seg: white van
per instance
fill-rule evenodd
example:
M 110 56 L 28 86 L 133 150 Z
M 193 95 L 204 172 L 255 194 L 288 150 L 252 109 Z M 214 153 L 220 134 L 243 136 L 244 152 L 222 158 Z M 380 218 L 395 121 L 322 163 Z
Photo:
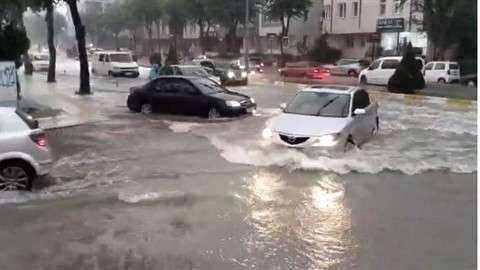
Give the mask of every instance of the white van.
M 92 73 L 97 75 L 120 76 L 134 77 L 135 78 L 139 76 L 139 68 L 137 63 L 133 61 L 132 55 L 130 52 L 110 51 L 101 51 L 99 52 L 95 52 L 92 63 Z
M 460 68 L 458 62 L 440 61 L 433 61 L 435 62 L 430 62 L 425 66 L 424 71 L 425 82 L 447 83 L 458 82 L 460 81 Z
M 47 53 L 42 53 L 30 53 L 30 57 L 33 67 L 33 71 L 47 71 L 49 68 L 49 54 Z
M 394 73 L 396 69 L 399 65 L 403 57 L 383 57 L 376 60 L 367 68 L 361 71 L 359 75 L 359 82 L 362 84 L 366 84 L 387 85 L 390 78 Z M 424 60 L 419 57 L 415 58 L 423 64 L 418 68 L 422 69 L 424 65 Z

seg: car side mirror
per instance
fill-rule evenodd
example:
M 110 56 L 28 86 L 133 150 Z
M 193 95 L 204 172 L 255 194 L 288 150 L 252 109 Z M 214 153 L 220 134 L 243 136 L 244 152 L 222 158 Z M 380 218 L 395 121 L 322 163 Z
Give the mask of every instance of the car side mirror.
M 358 108 L 356 109 L 355 109 L 353 114 L 355 115 L 353 116 L 360 115 L 364 115 L 366 114 L 366 110 L 365 109 Z
M 283 110 L 285 110 L 287 106 L 287 104 L 285 103 L 281 103 L 280 105 L 280 109 Z

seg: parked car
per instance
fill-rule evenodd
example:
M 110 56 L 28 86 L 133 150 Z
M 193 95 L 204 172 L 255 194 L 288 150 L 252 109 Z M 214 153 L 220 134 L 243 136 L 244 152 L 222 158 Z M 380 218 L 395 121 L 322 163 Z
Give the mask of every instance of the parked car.
M 14 108 L 8 107 L 0 108 L 0 191 L 23 190 L 31 190 L 35 179 L 48 173 L 52 164 L 52 158 L 51 153 L 45 133 L 38 127 L 38 123 L 30 116 Z
M 428 62 L 424 68 L 424 75 L 426 83 L 427 82 L 447 83 L 460 82 L 460 68 L 458 62 L 440 61 L 436 61 L 432 62 Z
M 215 63 L 210 60 L 204 60 L 197 63 L 203 67 L 209 68 L 209 72 L 213 75 L 219 77 L 222 85 L 234 84 L 238 84 L 247 85 L 248 83 L 248 73 L 238 65 L 234 63 Z
M 460 82 L 462 85 L 473 86 L 477 87 L 477 74 L 469 74 L 465 75 L 460 78 Z
M 33 71 L 48 71 L 49 65 L 49 54 L 47 53 L 30 53 L 30 57 L 33 67 Z
M 329 69 L 331 74 L 334 75 L 340 75 L 344 76 L 357 77 L 360 72 L 365 68 L 369 66 L 369 62 L 368 60 L 356 59 L 341 59 L 338 61 L 333 65 L 326 65 L 325 67 Z
M 99 52 L 95 52 L 92 63 L 92 73 L 95 74 L 109 76 L 120 76 L 133 77 L 135 78 L 139 76 L 139 69 L 138 64 L 134 61 L 130 52 L 110 51 L 101 51 Z
M 330 70 L 322 65 L 317 63 L 311 62 L 297 62 L 293 63 L 286 63 L 286 67 L 279 69 L 279 72 L 282 79 L 284 79 L 288 77 L 292 77 L 308 79 L 318 79 L 320 80 L 325 78 L 330 75 Z
M 190 65 L 173 65 L 172 67 L 174 71 L 174 75 L 178 75 L 189 76 L 207 78 L 221 85 L 221 81 L 220 77 L 209 73 L 206 69 L 200 66 Z
M 359 75 L 359 82 L 362 84 L 366 84 L 387 85 L 390 78 L 394 73 L 396 69 L 399 65 L 402 59 L 402 56 L 395 56 L 391 57 L 383 57 L 376 60 L 367 68 L 361 71 Z M 415 58 L 419 64 L 418 67 L 422 71 L 424 64 L 424 60 L 420 57 Z
M 344 86 L 326 86 L 313 86 L 299 91 L 289 104 L 282 104 L 283 113 L 279 117 L 275 118 L 271 127 L 264 130 L 262 136 L 267 140 L 280 145 L 297 148 L 316 147 L 332 150 L 349 150 L 353 145 L 360 146 L 377 134 L 379 127 L 378 104 L 372 103 L 366 90 L 358 87 Z
M 127 106 L 132 112 L 157 113 L 164 113 L 201 116 L 213 119 L 222 116 L 235 116 L 253 112 L 256 108 L 256 103 L 252 97 L 231 91 L 208 79 L 199 77 L 177 76 L 162 76 L 140 87 L 131 88 L 130 94 L 127 100 Z

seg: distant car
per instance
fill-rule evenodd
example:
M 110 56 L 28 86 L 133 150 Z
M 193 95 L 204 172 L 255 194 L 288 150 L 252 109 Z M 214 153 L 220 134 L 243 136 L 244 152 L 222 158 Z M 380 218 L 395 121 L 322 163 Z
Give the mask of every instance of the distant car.
M 255 67 L 255 71 L 261 73 L 265 72 L 264 71 L 264 66 L 265 66 L 263 58 L 259 57 L 250 57 L 249 60 L 252 65 L 253 66 Z
M 92 64 L 92 73 L 95 74 L 107 76 L 118 76 L 133 77 L 135 78 L 139 76 L 139 68 L 138 64 L 134 61 L 131 52 L 109 51 L 100 51 L 94 53 Z
M 33 66 L 33 70 L 36 71 L 48 71 L 49 65 L 49 54 L 47 53 L 31 53 L 30 56 L 31 61 Z
M 212 119 L 223 116 L 235 116 L 253 112 L 256 108 L 256 104 L 253 98 L 242 94 L 230 91 L 207 78 L 180 76 L 162 76 L 140 87 L 131 88 L 130 94 L 127 100 L 127 106 L 132 112 L 181 114 L 184 115 L 194 115 L 206 117 Z
M 458 62 L 440 61 L 436 61 L 432 62 L 428 62 L 424 68 L 424 76 L 426 82 L 447 83 L 452 83 L 460 81 L 460 68 Z
M 234 84 L 238 84 L 247 85 L 248 83 L 248 73 L 238 65 L 234 63 L 215 63 L 210 60 L 205 60 L 198 62 L 198 65 L 209 68 L 209 69 L 213 70 L 212 75 L 220 77 L 222 85 Z
M 377 134 L 379 128 L 378 103 L 372 103 L 366 90 L 362 88 L 346 86 L 326 86 L 313 86 L 299 91 L 289 104 L 282 104 L 283 113 L 273 121 L 272 127 L 263 130 L 263 137 L 273 143 L 296 148 L 317 147 L 332 150 L 347 150 L 354 146 L 360 146 Z
M 214 74 L 211 74 L 204 68 L 200 66 L 190 65 L 173 65 L 172 67 L 174 71 L 174 75 L 189 76 L 207 78 L 212 80 L 219 84 L 221 84 L 221 80 L 219 76 L 215 76 Z
M 402 56 L 394 56 L 392 57 L 383 57 L 376 60 L 367 68 L 361 71 L 359 75 L 359 80 L 360 84 L 368 84 L 383 85 L 387 85 L 390 78 L 394 73 L 396 69 L 399 65 L 402 59 Z M 423 71 L 424 61 L 421 57 L 416 57 L 416 61 L 418 62 L 418 69 Z
M 213 61 L 210 59 L 205 55 L 200 55 L 192 59 L 192 63 L 197 64 L 198 64 L 203 61 Z
M 289 77 L 294 78 L 313 79 L 317 79 L 321 80 L 329 76 L 330 76 L 330 70 L 322 65 L 318 63 L 310 62 L 297 62 L 293 63 L 287 63 L 285 67 L 278 70 L 282 79 L 288 78 Z
M 330 73 L 333 75 L 340 75 L 344 76 L 357 77 L 360 72 L 365 68 L 369 66 L 369 62 L 367 60 L 357 59 L 341 59 L 334 64 L 336 65 L 326 65 L 325 67 L 330 69 Z
M 36 177 L 44 175 L 48 173 L 52 164 L 52 158 L 51 153 L 45 133 L 38 127 L 38 123 L 30 116 L 14 108 L 0 108 L 0 191 L 23 190 L 31 190 L 34 181 Z

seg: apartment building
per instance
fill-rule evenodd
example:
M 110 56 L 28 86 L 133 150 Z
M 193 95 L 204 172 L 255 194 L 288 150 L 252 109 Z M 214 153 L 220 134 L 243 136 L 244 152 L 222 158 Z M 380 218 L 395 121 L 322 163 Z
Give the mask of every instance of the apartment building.
M 323 33 L 328 34 L 328 41 L 331 46 L 341 49 L 344 57 L 353 57 L 357 58 L 364 57 L 371 53 L 373 45 L 370 41 L 371 34 L 378 33 L 380 36 L 380 41 L 376 45 L 380 45 L 383 50 L 382 55 L 399 55 L 404 47 L 409 41 L 415 47 L 419 54 L 426 55 L 427 45 L 427 34 L 422 30 L 423 14 L 419 4 L 421 0 L 408 0 L 402 5 L 400 0 L 324 0 L 323 25 Z

